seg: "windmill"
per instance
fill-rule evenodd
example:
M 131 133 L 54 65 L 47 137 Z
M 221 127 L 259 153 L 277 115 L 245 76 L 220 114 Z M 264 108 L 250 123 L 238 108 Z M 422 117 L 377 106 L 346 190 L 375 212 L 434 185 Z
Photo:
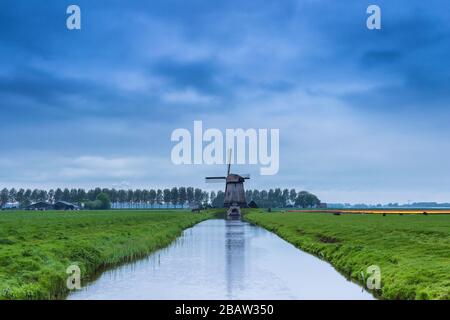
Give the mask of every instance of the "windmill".
M 237 206 L 243 208 L 248 207 L 245 196 L 244 185 L 244 181 L 250 178 L 249 174 L 244 174 L 240 175 L 231 173 L 231 161 L 232 151 L 233 150 L 229 149 L 228 158 L 228 164 L 227 175 L 225 176 L 206 177 L 205 180 L 208 183 L 221 183 L 225 180 L 226 185 L 225 188 L 225 192 L 224 207 L 229 208 L 233 206 Z

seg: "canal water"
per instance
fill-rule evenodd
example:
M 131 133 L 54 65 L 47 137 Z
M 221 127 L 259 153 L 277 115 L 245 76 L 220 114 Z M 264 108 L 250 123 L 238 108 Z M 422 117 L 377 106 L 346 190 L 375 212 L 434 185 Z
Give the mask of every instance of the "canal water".
M 67 299 L 275 299 L 373 299 L 372 295 L 365 291 L 360 286 L 348 281 L 329 264 L 296 248 L 276 235 L 262 228 L 240 220 L 213 219 L 202 222 L 184 231 L 182 235 L 168 247 L 151 254 L 147 258 L 106 271 L 97 279 L 80 290 L 69 295 Z

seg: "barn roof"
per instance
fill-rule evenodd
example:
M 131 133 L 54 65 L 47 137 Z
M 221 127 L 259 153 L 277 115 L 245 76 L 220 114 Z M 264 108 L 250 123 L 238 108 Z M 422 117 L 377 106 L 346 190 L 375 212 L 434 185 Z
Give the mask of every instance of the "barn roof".
M 74 204 L 69 202 L 63 201 L 59 201 L 55 202 L 56 205 L 58 203 L 70 206 L 77 206 Z
M 49 206 L 47 207 L 53 206 L 49 203 L 44 201 L 40 201 L 33 203 L 26 207 L 44 206 Z
M 52 205 L 50 203 L 43 201 L 38 201 L 31 204 L 32 205 L 43 204 L 48 205 Z
M 52 206 L 55 208 L 65 207 L 68 208 L 66 207 L 76 208 L 74 209 L 79 208 L 79 206 L 75 204 L 65 201 L 58 201 Z

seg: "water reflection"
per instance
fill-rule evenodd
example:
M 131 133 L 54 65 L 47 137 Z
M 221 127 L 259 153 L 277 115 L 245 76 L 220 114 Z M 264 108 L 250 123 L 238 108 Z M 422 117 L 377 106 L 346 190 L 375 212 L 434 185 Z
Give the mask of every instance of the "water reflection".
M 154 253 L 147 258 L 105 272 L 95 281 L 81 290 L 70 295 L 68 299 L 334 299 L 372 299 L 372 296 L 344 278 L 328 264 L 297 249 L 277 236 L 259 227 L 237 220 L 217 220 L 207 220 L 184 231 L 183 235 L 167 248 Z
M 245 265 L 246 254 L 245 245 L 246 247 L 245 238 L 245 225 L 238 220 L 234 219 L 232 220 L 227 220 L 225 227 L 226 231 L 225 239 L 226 243 L 226 272 L 227 294 L 227 298 L 233 299 L 233 293 L 239 290 L 244 283 Z

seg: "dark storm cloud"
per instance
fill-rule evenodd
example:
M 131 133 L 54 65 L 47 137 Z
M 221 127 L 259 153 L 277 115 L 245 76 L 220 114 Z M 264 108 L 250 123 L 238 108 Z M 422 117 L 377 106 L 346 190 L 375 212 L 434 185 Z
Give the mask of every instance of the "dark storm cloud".
M 172 85 L 177 88 L 185 89 L 188 88 L 193 88 L 201 92 L 217 94 L 221 88 L 219 87 L 217 78 L 215 77 L 220 73 L 217 67 L 212 61 L 190 62 L 180 62 L 166 59 L 154 64 L 152 70 L 154 74 L 161 77 L 166 80 Z
M 0 93 L 3 97 L 12 96 L 20 96 L 38 104 L 38 107 L 60 104 L 68 96 L 85 95 L 92 96 L 93 93 L 99 93 L 99 88 L 92 84 L 82 81 L 72 80 L 47 72 L 28 67 L 16 69 L 12 74 L 5 75 L 0 78 Z M 34 106 L 31 102 L 28 106 L 32 109 Z

